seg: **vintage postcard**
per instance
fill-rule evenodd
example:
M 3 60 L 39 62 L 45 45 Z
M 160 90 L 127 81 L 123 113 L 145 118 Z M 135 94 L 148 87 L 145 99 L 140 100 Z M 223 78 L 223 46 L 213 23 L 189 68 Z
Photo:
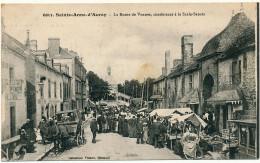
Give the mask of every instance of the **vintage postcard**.
M 195 3 L 106 3 L 58 4 L 1 4 L 1 161 L 66 161 L 113 160 L 184 160 L 191 159 L 202 160 L 259 159 L 259 97 L 258 93 L 259 55 L 259 16 L 259 4 L 255 2 L 247 3 Z

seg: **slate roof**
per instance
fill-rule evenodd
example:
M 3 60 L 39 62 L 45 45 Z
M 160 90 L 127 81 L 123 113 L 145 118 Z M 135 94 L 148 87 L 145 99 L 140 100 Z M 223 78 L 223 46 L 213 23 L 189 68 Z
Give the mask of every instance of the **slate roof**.
M 177 65 L 175 69 L 168 75 L 169 78 L 173 78 L 173 77 L 181 75 L 183 66 L 181 65 L 183 64 L 178 64 L 180 65 Z
M 178 101 L 181 103 L 196 104 L 200 103 L 199 102 L 198 90 L 196 89 L 194 89 L 192 90 Z
M 205 101 L 212 103 L 212 102 L 217 103 L 223 102 L 226 103 L 228 101 L 242 101 L 242 98 L 240 94 L 236 89 L 232 90 L 226 90 L 218 92 L 212 96 L 212 97 Z
M 24 57 L 28 56 L 23 52 L 28 49 L 27 48 L 27 47 L 20 42 L 10 35 L 4 32 L 2 33 L 3 35 L 2 39 L 3 37 L 2 44 L 3 42 L 3 47 L 8 47 L 6 48 L 10 49 L 20 55 Z
M 59 55 L 56 55 L 52 58 L 57 59 L 65 59 L 68 58 L 66 59 L 73 58 L 73 56 L 68 52 L 62 48 L 60 46 L 59 51 Z
M 235 15 L 231 20 L 225 29 L 210 40 L 209 40 L 203 48 L 201 53 L 200 55 L 200 59 L 211 55 L 217 53 L 226 53 L 230 55 L 240 48 L 241 47 L 245 47 L 253 43 L 255 43 L 255 23 L 251 20 L 242 12 Z
M 153 83 L 156 83 L 164 79 L 165 79 L 165 75 L 161 75 L 160 77 L 156 79 Z

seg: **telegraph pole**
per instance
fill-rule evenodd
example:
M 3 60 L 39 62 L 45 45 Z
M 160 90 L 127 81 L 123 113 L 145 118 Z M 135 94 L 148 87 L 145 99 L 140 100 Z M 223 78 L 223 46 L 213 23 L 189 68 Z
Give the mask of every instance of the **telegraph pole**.
M 141 103 L 141 107 L 143 107 L 143 101 L 144 89 L 145 81 L 145 77 L 144 80 L 142 88 L 142 94 Z

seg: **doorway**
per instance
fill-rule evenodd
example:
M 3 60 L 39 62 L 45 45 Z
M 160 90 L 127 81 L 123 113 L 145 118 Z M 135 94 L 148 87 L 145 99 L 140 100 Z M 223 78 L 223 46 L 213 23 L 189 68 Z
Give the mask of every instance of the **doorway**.
M 203 96 L 204 100 L 206 100 L 212 96 L 212 88 L 214 85 L 214 81 L 213 77 L 209 74 L 205 76 L 203 83 Z
M 223 129 L 226 129 L 227 127 L 228 113 L 228 109 L 227 105 L 223 105 Z
M 17 136 L 16 135 L 16 118 L 15 107 L 10 107 L 10 127 L 11 137 Z

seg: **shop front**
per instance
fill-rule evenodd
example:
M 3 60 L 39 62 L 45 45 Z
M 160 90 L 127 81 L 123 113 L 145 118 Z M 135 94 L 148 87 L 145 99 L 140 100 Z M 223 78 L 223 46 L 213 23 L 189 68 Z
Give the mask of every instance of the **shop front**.
M 215 123 L 217 131 L 221 133 L 225 130 L 228 129 L 228 121 L 237 117 L 234 116 L 236 112 L 243 111 L 243 106 L 242 97 L 238 94 L 237 90 L 227 90 L 225 91 L 217 92 L 217 93 L 207 100 L 207 105 L 208 107 L 213 106 L 213 109 L 215 117 Z
M 257 120 L 255 119 L 245 119 L 241 120 L 230 120 L 228 121 L 229 123 L 231 134 L 235 136 L 238 140 L 238 145 L 237 143 L 238 149 L 237 153 L 238 152 L 235 156 L 235 159 L 254 159 L 258 158 L 257 147 L 257 127 L 256 129 Z

